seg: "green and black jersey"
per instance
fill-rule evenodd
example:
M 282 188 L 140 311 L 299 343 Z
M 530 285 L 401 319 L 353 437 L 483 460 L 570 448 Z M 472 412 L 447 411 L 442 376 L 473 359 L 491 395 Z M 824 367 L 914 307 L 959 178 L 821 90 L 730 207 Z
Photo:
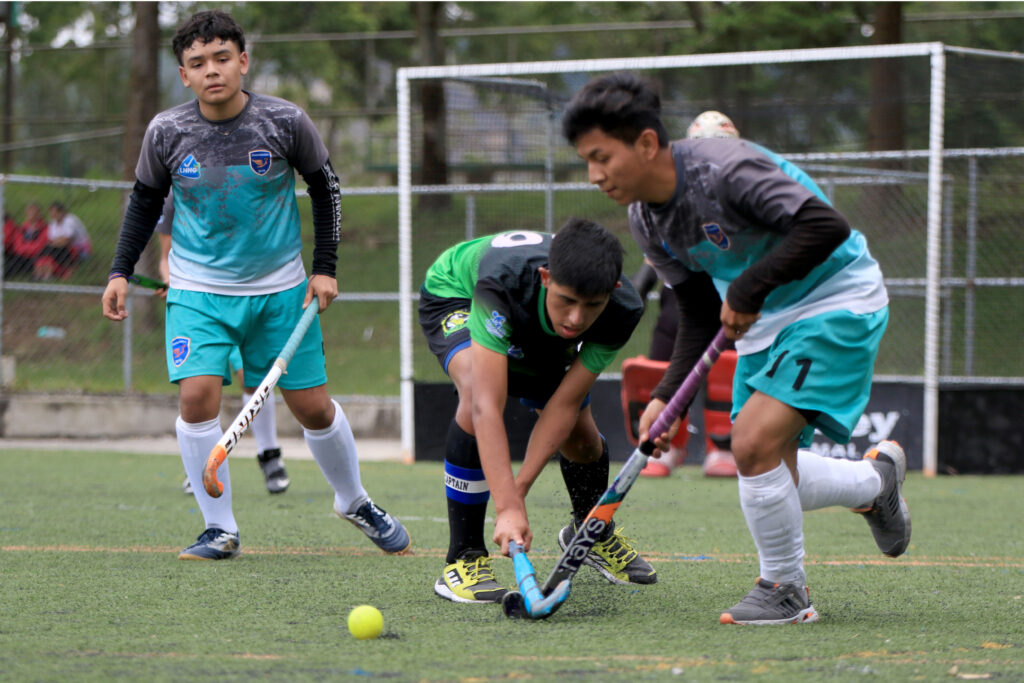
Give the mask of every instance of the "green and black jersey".
M 547 377 L 563 375 L 577 355 L 589 371 L 598 374 L 610 365 L 619 349 L 627 342 L 643 314 L 643 302 L 627 278 L 622 278 L 622 286 L 615 289 L 608 305 L 593 325 L 577 338 L 565 340 L 554 332 L 545 308 L 545 291 L 538 268 L 547 265 L 553 234 L 518 231 L 497 234 L 458 244 L 445 251 L 428 270 L 423 287 L 429 294 L 438 297 L 471 300 L 468 326 L 472 340 L 508 357 L 510 372 Z

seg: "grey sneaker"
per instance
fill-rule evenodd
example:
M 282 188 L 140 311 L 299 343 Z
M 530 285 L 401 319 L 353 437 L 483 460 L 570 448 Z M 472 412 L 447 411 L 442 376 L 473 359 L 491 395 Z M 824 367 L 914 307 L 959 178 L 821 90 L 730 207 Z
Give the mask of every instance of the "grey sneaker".
M 408 550 L 411 544 L 410 537 L 401 522 L 394 518 L 385 511 L 374 504 L 372 500 L 368 500 L 352 514 L 345 513 L 335 507 L 336 514 L 350 522 L 358 528 L 385 553 L 401 554 Z
M 759 577 L 754 588 L 736 605 L 721 614 L 719 623 L 726 624 L 749 625 L 775 625 L 808 623 L 818 621 L 819 616 L 810 601 L 807 588 L 789 584 L 776 584 Z
M 278 447 L 273 449 L 268 449 L 257 455 L 259 465 L 264 475 L 266 487 L 269 493 L 274 494 L 283 493 L 288 488 L 290 481 L 283 464 L 281 456 L 281 451 Z
M 196 542 L 182 551 L 178 556 L 178 560 L 221 560 L 232 559 L 240 554 L 240 537 L 238 533 L 230 533 L 218 528 L 208 528 L 198 537 Z
M 902 486 L 905 479 L 907 466 L 905 453 L 896 441 L 881 441 L 874 449 L 864 455 L 864 459 L 868 460 L 880 475 L 882 483 L 881 492 L 869 506 L 853 510 L 865 516 L 878 547 L 883 554 L 892 557 L 897 557 L 906 551 L 911 537 L 911 518 L 906 502 L 902 496 Z
M 605 534 L 605 538 L 595 543 L 584 560 L 584 564 L 594 567 L 610 582 L 621 585 L 636 584 L 652 584 L 657 582 L 657 574 L 651 565 L 639 555 L 632 545 L 633 541 L 620 533 L 613 521 L 612 526 Z M 577 526 L 574 521 L 561 529 L 558 538 L 559 547 L 563 550 L 568 546 L 575 533 Z

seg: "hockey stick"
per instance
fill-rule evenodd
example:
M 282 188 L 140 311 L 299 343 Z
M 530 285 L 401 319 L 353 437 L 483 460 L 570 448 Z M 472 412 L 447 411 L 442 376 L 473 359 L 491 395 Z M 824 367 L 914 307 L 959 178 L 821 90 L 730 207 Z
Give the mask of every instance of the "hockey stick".
M 650 428 L 647 440 L 639 445 L 624 465 L 609 488 L 605 491 L 580 525 L 573 537 L 566 546 L 558 562 L 541 588 L 542 595 L 548 596 L 564 582 L 570 581 L 583 563 L 590 550 L 610 524 L 614 514 L 655 448 L 652 436 L 660 435 L 668 429 L 692 400 L 705 377 L 726 346 L 727 340 L 724 329 L 720 329 L 706 350 Z M 546 616 L 558 609 L 562 602 L 557 602 Z
M 565 580 L 558 584 L 557 588 L 546 596 L 539 590 L 534 569 L 523 548 L 514 541 L 509 541 L 509 553 L 513 560 L 518 590 L 506 592 L 501 601 L 503 611 L 506 617 L 540 619 L 552 615 L 569 594 L 570 582 Z
M 319 309 L 318 301 L 315 297 L 306 308 L 271 369 L 236 418 L 211 451 L 203 472 L 203 484 L 206 491 L 211 497 L 218 498 L 223 492 L 223 485 L 217 478 L 217 470 L 249 426 L 266 401 L 272 394 L 274 386 L 280 378 L 316 316 Z
M 133 274 L 126 279 L 132 283 L 146 288 L 155 290 L 160 289 L 168 289 L 168 284 L 158 280 L 150 278 L 146 276 L 137 274 Z

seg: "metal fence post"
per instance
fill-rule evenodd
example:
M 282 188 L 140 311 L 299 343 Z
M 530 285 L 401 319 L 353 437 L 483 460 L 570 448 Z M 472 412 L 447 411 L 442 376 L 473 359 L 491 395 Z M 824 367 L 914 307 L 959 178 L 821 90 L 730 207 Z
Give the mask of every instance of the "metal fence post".
M 5 257 L 4 250 L 0 250 L 0 392 L 6 384 L 2 360 L 3 356 L 3 333 L 4 327 L 3 310 L 4 288 Z M 5 202 L 6 176 L 0 175 L 0 217 L 4 216 Z
M 952 364 L 954 296 L 955 287 L 947 282 L 941 286 L 942 300 L 942 374 L 948 376 L 953 374 Z M 953 252 L 954 248 L 953 229 L 953 181 L 951 177 L 943 183 L 943 250 L 942 279 L 953 278 Z
M 465 239 L 468 241 L 475 237 L 476 229 L 476 217 L 475 194 L 470 193 L 466 195 L 465 212 Z
M 554 232 L 554 206 L 553 208 L 554 194 L 553 188 L 554 176 L 553 147 L 554 143 L 554 129 L 555 113 L 551 110 L 549 104 L 549 111 L 547 119 L 547 135 L 545 155 L 544 181 L 545 185 L 545 226 L 546 232 Z
M 964 325 L 964 376 L 974 376 L 975 312 L 975 298 L 976 290 L 975 279 L 977 275 L 977 234 L 978 208 L 977 199 L 978 165 L 977 157 L 972 155 L 968 159 L 968 186 L 966 224 L 966 243 Z
M 943 45 L 935 45 L 931 51 L 930 61 L 931 71 L 930 90 L 926 262 L 926 290 L 925 313 L 923 441 L 922 467 L 925 477 L 935 477 L 937 472 L 938 435 L 939 347 L 941 256 L 944 128 L 946 60 Z
M 125 305 L 128 316 L 123 322 L 122 355 L 122 366 L 123 390 L 126 394 L 132 392 L 132 372 L 133 318 L 132 314 L 134 297 L 127 295 Z
M 3 387 L 7 385 L 7 378 L 3 376 L 3 315 L 4 281 L 3 274 L 6 267 L 4 260 L 6 248 L 0 251 L 0 391 L 3 391 Z M 7 180 L 6 176 L 0 175 L 0 216 L 4 216 L 4 208 L 7 206 L 4 191 L 7 186 Z

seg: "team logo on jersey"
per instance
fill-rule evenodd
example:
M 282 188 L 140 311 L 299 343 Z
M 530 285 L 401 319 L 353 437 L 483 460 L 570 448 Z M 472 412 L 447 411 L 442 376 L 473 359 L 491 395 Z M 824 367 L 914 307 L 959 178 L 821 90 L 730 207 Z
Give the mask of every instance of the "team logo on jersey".
M 722 250 L 728 250 L 730 246 L 728 237 L 719 225 L 715 223 L 708 223 L 701 226 L 710 242 Z
M 506 317 L 502 315 L 497 311 L 493 311 L 485 324 L 487 331 L 493 335 L 500 338 L 504 338 L 506 335 L 505 325 Z
M 180 367 L 187 359 L 189 355 L 191 347 L 191 338 L 178 336 L 171 340 L 171 355 L 173 367 Z
M 250 167 L 257 175 L 262 176 L 267 174 L 271 166 L 271 153 L 266 150 L 253 150 L 249 152 L 249 163 Z
M 177 171 L 180 176 L 191 179 L 198 179 L 200 176 L 201 165 L 195 157 L 194 155 L 190 154 L 181 163 Z
M 442 320 L 441 327 L 445 337 L 464 328 L 468 321 L 469 317 L 469 310 L 461 309 L 450 313 Z
M 522 349 L 515 345 L 510 345 L 507 351 L 507 356 L 517 360 L 523 359 L 525 355 Z

